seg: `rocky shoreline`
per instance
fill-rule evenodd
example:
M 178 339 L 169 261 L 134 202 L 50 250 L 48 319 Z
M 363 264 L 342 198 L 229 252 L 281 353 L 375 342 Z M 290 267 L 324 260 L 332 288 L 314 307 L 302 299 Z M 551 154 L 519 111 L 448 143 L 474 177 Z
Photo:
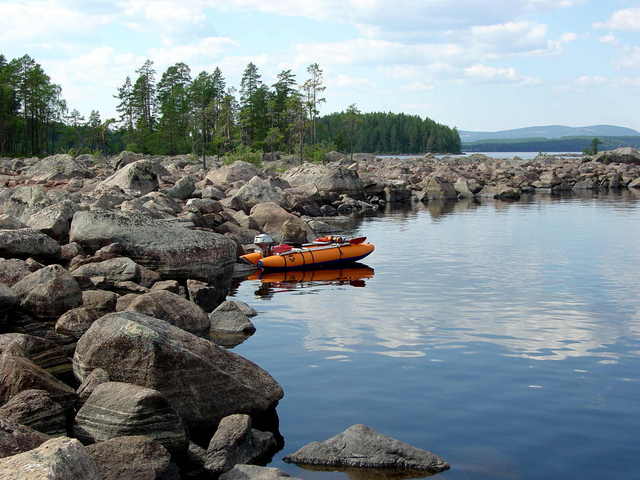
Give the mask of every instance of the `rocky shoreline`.
M 276 154 L 265 156 L 262 167 L 239 161 L 227 166 L 210 157 L 207 171 L 191 156 L 151 157 L 125 152 L 111 158 L 57 155 L 41 159 L 0 159 L 0 458 L 1 478 L 46 478 L 46 471 L 56 470 L 58 478 L 114 479 L 119 478 L 250 478 L 287 476 L 273 469 L 259 470 L 239 464 L 264 463 L 283 446 L 275 410 L 284 393 L 277 380 L 257 365 L 221 346 L 237 344 L 257 330 L 249 318 L 257 313 L 241 302 L 226 301 L 238 256 L 246 252 L 257 233 L 270 233 L 277 241 L 304 242 L 322 234 L 349 229 L 359 216 L 379 213 L 388 205 L 490 198 L 515 201 L 522 195 L 627 189 L 640 195 L 640 151 L 620 149 L 590 157 L 538 157 L 533 161 L 493 159 L 479 155 L 459 157 L 380 158 L 360 153 L 351 160 L 337 152 L 329 155 L 325 164 L 302 164 Z M 395 447 L 394 456 L 364 462 L 367 468 L 406 464 L 419 472 L 421 465 L 407 457 L 429 459 L 424 469 L 435 473 L 449 467 L 444 460 L 404 444 L 407 451 Z M 347 430 L 351 445 L 370 444 L 375 451 L 396 441 L 360 426 Z M 333 449 L 325 447 L 327 458 L 303 456 L 307 464 L 353 467 L 347 460 L 337 460 Z M 34 462 L 43 467 L 25 473 Z

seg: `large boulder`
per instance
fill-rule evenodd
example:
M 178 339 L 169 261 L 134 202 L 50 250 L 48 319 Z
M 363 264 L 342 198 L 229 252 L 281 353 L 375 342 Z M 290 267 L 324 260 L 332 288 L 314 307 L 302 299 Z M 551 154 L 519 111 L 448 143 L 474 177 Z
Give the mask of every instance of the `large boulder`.
M 8 257 L 26 257 L 30 256 L 39 257 L 55 257 L 59 255 L 60 251 L 60 244 L 47 235 L 37 230 L 31 229 L 17 229 L 13 230 L 0 230 L 0 255 Z
M 272 178 L 263 179 L 255 175 L 251 180 L 241 187 L 231 198 L 231 205 L 235 208 L 250 211 L 252 207 L 260 203 L 272 202 L 282 206 L 285 202 L 285 195 L 283 191 Z
M 105 314 L 105 312 L 97 309 L 83 307 L 79 307 L 68 311 L 58 318 L 55 325 L 55 332 L 60 335 L 64 335 L 78 339 L 88 330 L 93 322 Z
M 230 165 L 226 165 L 208 172 L 208 173 L 205 179 L 214 184 L 230 184 L 239 181 L 247 182 L 255 176 L 259 174 L 259 170 L 252 164 L 244 161 L 237 161 Z
M 127 194 L 137 196 L 141 196 L 158 189 L 159 185 L 158 172 L 158 165 L 150 160 L 140 160 L 126 165 L 118 170 L 112 175 L 100 183 L 96 188 L 98 190 L 107 190 L 111 187 L 118 187 Z
M 630 147 L 625 147 L 599 153 L 595 156 L 594 161 L 605 164 L 616 163 L 640 165 L 640 150 Z
M 251 335 L 257 330 L 251 321 L 238 305 L 230 301 L 225 301 L 209 314 L 212 334 L 238 334 Z
M 8 286 L 0 282 L 0 315 L 8 311 L 13 309 L 19 302 L 18 298 L 15 292 Z
M 94 250 L 115 242 L 121 245 L 125 255 L 137 263 L 168 277 L 201 278 L 207 280 L 226 273 L 235 261 L 236 247 L 233 241 L 219 234 L 211 232 L 187 229 L 169 222 L 150 219 L 142 215 L 132 213 L 125 215 L 102 211 L 83 211 L 75 214 L 71 225 L 70 240 Z
M 185 453 L 188 443 L 185 429 L 180 417 L 161 393 L 153 389 L 121 382 L 106 382 L 97 386 L 76 415 L 73 428 L 75 436 L 86 444 L 104 441 L 121 436 L 144 435 L 160 443 L 172 453 Z
M 393 438 L 383 435 L 364 425 L 358 424 L 350 427 L 343 432 L 322 442 L 313 442 L 303 447 L 294 453 L 283 458 L 285 462 L 306 465 L 340 468 L 363 468 L 392 469 L 396 471 L 422 472 L 433 474 L 447 470 L 451 467 L 445 460 L 431 452 L 417 448 Z
M 78 440 L 65 437 L 60 437 L 48 441 L 32 450 L 0 460 L 0 479 L 5 480 L 103 480 L 97 464 Z
M 59 154 L 44 158 L 40 161 L 26 170 L 25 175 L 33 181 L 38 182 L 57 181 L 68 180 L 72 178 L 90 178 L 92 173 L 87 164 L 79 159 L 75 159 L 69 155 L 65 154 Z
M 39 367 L 26 358 L 8 353 L 4 353 L 0 358 L 0 378 L 3 380 L 0 383 L 0 404 L 4 404 L 22 392 L 29 390 L 43 390 L 47 392 L 53 401 L 61 405 L 65 410 L 71 408 L 76 400 L 76 394 L 73 389 L 60 381 L 43 369 Z
M 195 190 L 195 182 L 193 177 L 189 176 L 186 176 L 179 179 L 174 185 L 174 186 L 167 190 L 167 195 L 173 198 L 182 200 L 186 200 L 190 198 Z
M 76 391 L 78 396 L 77 404 L 80 405 L 84 404 L 98 385 L 109 382 L 110 381 L 108 373 L 102 369 L 98 368 L 92 371 L 83 381 Z
M 37 448 L 38 446 L 47 441 L 50 437 L 29 427 L 14 422 L 0 416 L 0 458 L 8 457 Z
M 102 475 L 102 480 L 180 480 L 180 476 L 176 466 L 171 461 L 171 455 L 162 444 L 146 436 L 121 436 L 86 447 L 91 457 L 95 460 Z
M 186 331 L 198 335 L 204 335 L 208 333 L 210 325 L 209 319 L 203 309 L 186 299 L 174 293 L 164 290 L 158 290 L 140 295 L 129 304 L 126 310 L 143 314 L 166 321 L 173 325 Z
M 268 233 L 278 242 L 282 241 L 293 232 L 301 236 L 306 236 L 306 240 L 310 240 L 314 238 L 315 234 L 307 224 L 299 217 L 288 212 L 274 202 L 266 202 L 255 205 L 251 210 L 250 217 L 256 224 L 261 231 Z
M 452 183 L 440 177 L 434 175 L 430 175 L 421 183 L 425 194 L 425 198 L 429 200 L 438 199 L 436 200 L 453 199 L 457 198 L 458 194 Z
M 263 458 L 277 447 L 277 443 L 273 434 L 269 432 L 263 432 L 253 429 L 251 419 L 248 415 L 236 414 L 223 418 L 209 444 L 207 451 L 206 469 L 213 473 L 220 473 L 230 470 L 235 464 L 250 464 Z
M 127 165 L 140 160 L 143 158 L 143 155 L 141 154 L 128 151 L 123 151 L 111 159 L 111 164 L 116 171 L 122 168 Z
M 39 432 L 53 436 L 66 435 L 67 431 L 66 428 L 67 420 L 65 409 L 58 403 L 52 399 L 48 392 L 41 390 L 32 390 L 24 390 L 12 398 L 0 408 L 0 418 L 4 418 L 16 423 L 27 426 Z
M 330 194 L 347 194 L 353 197 L 362 197 L 364 190 L 363 184 L 356 171 L 342 167 L 333 167 L 307 163 L 289 170 L 280 177 L 294 187 L 307 186 L 313 186 L 321 197 Z
M 133 312 L 122 312 L 107 315 L 96 321 L 78 342 L 73 360 L 74 372 L 82 382 L 94 368 L 102 368 L 107 372 L 111 380 L 136 384 L 155 389 L 162 393 L 178 412 L 190 428 L 199 429 L 211 427 L 225 416 L 236 413 L 257 414 L 271 410 L 283 396 L 282 388 L 268 373 L 250 361 L 172 325 L 164 321 Z
M 76 279 L 60 265 L 51 265 L 40 269 L 24 278 L 13 286 L 13 290 L 20 298 L 20 306 L 33 315 L 41 318 L 53 320 L 70 309 L 80 306 L 82 302 L 82 293 Z

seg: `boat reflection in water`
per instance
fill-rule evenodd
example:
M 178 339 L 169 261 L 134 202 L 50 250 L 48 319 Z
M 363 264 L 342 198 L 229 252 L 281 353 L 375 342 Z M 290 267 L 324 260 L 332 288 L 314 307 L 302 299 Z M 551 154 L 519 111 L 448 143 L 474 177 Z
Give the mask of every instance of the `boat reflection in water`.
M 293 270 L 276 272 L 257 272 L 247 277 L 246 280 L 258 280 L 262 283 L 255 294 L 261 297 L 271 297 L 274 293 L 295 291 L 313 286 L 326 285 L 348 285 L 354 287 L 366 287 L 366 280 L 374 277 L 374 269 L 363 264 L 353 263 L 348 268 L 334 269 Z

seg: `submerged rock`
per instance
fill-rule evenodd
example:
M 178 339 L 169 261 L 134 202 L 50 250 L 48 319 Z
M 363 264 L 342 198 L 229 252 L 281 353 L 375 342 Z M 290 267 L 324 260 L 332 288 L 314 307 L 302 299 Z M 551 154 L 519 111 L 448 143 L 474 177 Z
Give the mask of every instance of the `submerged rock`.
M 447 470 L 451 467 L 445 460 L 431 452 L 417 448 L 393 438 L 383 435 L 364 425 L 358 424 L 350 427 L 342 433 L 322 442 L 313 442 L 303 447 L 293 454 L 284 457 L 284 461 L 288 463 L 344 468 L 392 469 L 399 471 L 420 471 L 433 474 Z
M 300 480 L 296 477 L 292 477 L 287 473 L 277 468 L 256 466 L 256 465 L 237 464 L 230 470 L 219 477 L 220 480 L 296 480 Z
M 104 368 L 112 381 L 126 382 L 158 390 L 174 407 L 188 426 L 195 429 L 211 428 L 223 417 L 236 413 L 258 414 L 270 410 L 283 396 L 282 388 L 268 373 L 255 364 L 240 356 L 161 320 L 133 312 L 121 312 L 107 315 L 96 321 L 78 342 L 73 361 L 74 373 L 82 382 L 94 368 Z

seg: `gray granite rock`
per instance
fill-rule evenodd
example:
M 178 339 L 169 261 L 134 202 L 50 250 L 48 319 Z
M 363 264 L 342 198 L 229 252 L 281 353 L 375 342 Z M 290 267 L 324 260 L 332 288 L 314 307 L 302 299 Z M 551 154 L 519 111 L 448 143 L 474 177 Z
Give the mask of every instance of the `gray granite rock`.
M 82 304 L 82 293 L 78 284 L 74 277 L 60 265 L 49 265 L 27 276 L 13 286 L 13 290 L 20 298 L 20 306 L 33 315 L 40 318 L 54 320 L 67 311 Z
M 82 382 L 94 368 L 103 368 L 113 381 L 126 382 L 153 388 L 162 393 L 178 412 L 190 429 L 209 428 L 225 416 L 236 413 L 259 413 L 269 411 L 283 396 L 282 388 L 268 373 L 250 361 L 159 319 L 132 312 L 121 312 L 107 315 L 96 321 L 78 342 L 73 360 L 74 372 Z
M 8 457 L 37 448 L 40 445 L 50 439 L 50 437 L 29 427 L 19 424 L 2 417 L 0 417 L 0 458 Z
M 269 432 L 262 432 L 252 429 L 251 418 L 247 415 L 236 414 L 223 418 L 218 427 L 208 446 L 206 468 L 213 473 L 220 473 L 230 470 L 235 464 L 250 464 L 262 458 L 277 447 L 276 441 L 273 434 Z
M 60 244 L 47 235 L 35 229 L 27 228 L 28 229 L 0 230 L 0 256 L 11 257 L 25 257 L 29 256 L 42 257 L 55 257 L 59 255 L 60 251 Z
M 237 464 L 230 470 L 226 472 L 219 477 L 219 480 L 301 480 L 296 477 L 292 477 L 287 473 L 277 468 L 256 466 L 256 465 Z
M 342 433 L 322 442 L 313 442 L 303 447 L 294 453 L 283 458 L 285 462 L 306 465 L 311 465 L 342 468 L 363 468 L 392 469 L 400 472 L 405 471 L 414 471 L 434 474 L 450 469 L 449 465 L 445 460 L 431 452 L 417 448 L 393 438 L 383 435 L 364 425 L 358 424 L 350 427 Z

